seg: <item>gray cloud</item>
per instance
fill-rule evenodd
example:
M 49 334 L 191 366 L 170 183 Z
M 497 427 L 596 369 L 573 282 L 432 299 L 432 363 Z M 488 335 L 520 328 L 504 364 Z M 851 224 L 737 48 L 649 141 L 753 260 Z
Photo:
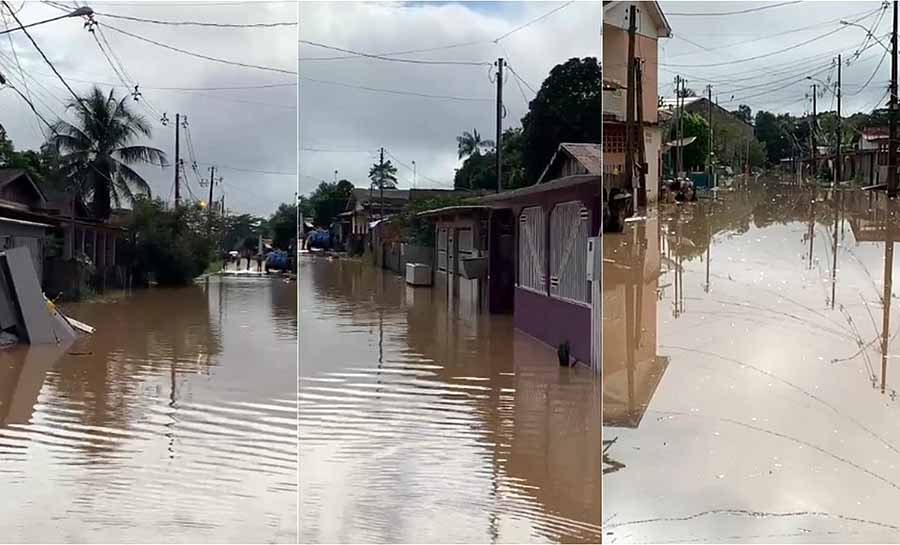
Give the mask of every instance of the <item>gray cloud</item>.
M 858 20 L 889 46 L 889 40 L 883 35 L 890 32 L 891 18 L 889 9 L 876 27 L 878 15 L 873 13 L 860 20 L 864 13 L 877 11 L 880 4 L 876 2 L 840 2 L 810 1 L 744 14 L 714 17 L 683 16 L 675 14 L 728 12 L 756 8 L 766 4 L 761 2 L 689 2 L 667 1 L 660 3 L 672 27 L 674 37 L 660 42 L 660 93 L 672 97 L 675 73 L 679 73 L 688 79 L 688 86 L 701 93 L 707 83 L 713 84 L 713 96 L 719 98 L 720 105 L 732 109 L 743 103 L 750 105 L 754 111 L 764 109 L 798 115 L 811 110 L 811 102 L 804 98 L 812 82 L 803 79 L 810 74 L 822 80 L 836 80 L 836 71 L 829 66 L 830 59 L 840 53 L 852 64 L 843 66 L 843 113 L 849 115 L 858 111 L 870 111 L 878 102 L 883 106 L 890 76 L 889 54 L 875 71 L 886 51 L 878 44 L 868 40 L 869 47 L 855 60 L 852 54 L 866 42 L 866 30 L 840 25 L 840 19 Z M 835 104 L 831 93 L 818 100 L 818 111 L 834 110 Z M 675 65 L 713 65 L 720 66 L 675 66 Z M 758 56 L 763 58 L 740 62 Z
M 300 191 L 305 195 L 323 179 L 331 181 L 335 170 L 358 186 L 366 186 L 368 169 L 376 161 L 378 148 L 382 146 L 407 166 L 416 161 L 419 187 L 451 187 L 457 161 L 455 137 L 465 130 L 478 129 L 484 138 L 495 138 L 495 84 L 490 83 L 488 66 L 406 64 L 365 58 L 325 61 L 305 61 L 301 59 L 340 56 L 345 54 L 304 44 L 300 45 L 300 147 L 330 151 L 303 151 L 300 156 Z M 536 90 L 554 65 L 573 57 L 600 56 L 601 2 L 578 2 L 505 38 L 497 45 L 491 40 L 563 4 L 536 2 L 508 3 L 421 3 L 417 4 L 312 2 L 300 4 L 301 39 L 369 53 L 399 52 L 474 41 L 479 43 L 462 47 L 403 56 L 412 59 L 491 62 L 503 56 L 520 76 Z M 503 89 L 508 112 L 504 126 L 516 126 L 528 108 L 522 94 L 530 100 L 534 94 L 510 77 Z M 309 81 L 302 78 L 334 81 L 369 87 L 484 100 L 433 99 L 372 92 Z M 413 173 L 399 165 L 400 187 L 411 187 Z
M 221 87 L 296 83 L 296 76 L 222 64 L 191 57 L 128 37 L 107 28 L 102 32 L 132 79 L 139 83 L 142 95 L 153 108 L 174 122 L 176 112 L 186 114 L 200 174 L 208 179 L 208 165 L 216 164 L 225 183 L 215 189 L 218 196 L 224 190 L 227 208 L 268 216 L 280 202 L 292 202 L 296 188 L 297 143 L 297 89 L 295 85 L 261 89 L 213 91 L 184 91 L 152 89 L 162 87 Z M 170 2 L 138 3 L 91 2 L 97 21 L 168 45 L 210 56 L 293 71 L 296 64 L 297 26 L 258 29 L 204 28 L 189 26 L 165 26 L 103 17 L 103 13 L 173 21 L 204 21 L 226 23 L 297 21 L 297 4 L 289 2 L 240 3 L 226 6 L 219 2 Z M 84 92 L 96 81 L 107 91 L 111 84 L 122 85 L 80 19 L 65 19 L 29 29 L 33 37 L 76 92 Z M 61 104 L 71 97 L 21 31 L 10 34 L 29 87 L 39 111 L 51 122 L 58 116 L 69 118 Z M 37 148 L 43 140 L 37 120 L 23 100 L 10 90 L 0 91 L 0 120 L 18 149 Z M 172 198 L 174 171 L 145 166 L 138 169 L 149 180 L 154 194 Z M 0 71 L 24 92 L 7 35 L 0 37 Z M 18 16 L 26 24 L 57 16 L 62 12 L 45 4 L 27 1 Z M 165 150 L 174 159 L 174 123 L 164 127 L 154 118 L 154 134 L 150 144 Z M 188 182 L 194 194 L 205 199 L 209 190 L 199 188 L 188 157 L 186 134 L 182 131 L 181 150 L 187 166 Z M 234 170 L 288 172 L 283 176 Z M 148 119 L 156 115 L 134 103 Z M 117 95 L 127 91 L 121 87 L 115 87 Z M 7 13 L 7 23 L 14 24 Z

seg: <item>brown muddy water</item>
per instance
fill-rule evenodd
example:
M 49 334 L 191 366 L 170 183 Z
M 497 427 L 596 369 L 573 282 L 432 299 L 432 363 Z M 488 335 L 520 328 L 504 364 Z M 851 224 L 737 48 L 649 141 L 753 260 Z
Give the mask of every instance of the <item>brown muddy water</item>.
M 512 328 L 511 317 L 480 315 L 458 303 L 449 304 L 436 288 L 406 286 L 402 278 L 359 262 L 308 257 L 300 259 L 300 542 L 596 542 L 600 540 L 600 386 L 589 368 L 560 368 L 555 351 Z
M 900 236 L 900 209 L 878 193 L 801 189 L 771 182 L 756 189 L 723 193 L 717 201 L 663 206 L 604 240 L 604 542 L 896 542 L 900 537 L 900 402 L 897 398 L 900 316 L 893 274 L 898 265 L 892 248 Z
M 182 289 L 152 289 L 64 307 L 68 314 L 98 328 L 95 334 L 66 349 L 33 347 L 0 351 L 0 489 L 5 500 L 0 516 L 0 542 L 297 542 L 296 356 L 297 334 L 297 285 L 273 279 L 214 279 Z

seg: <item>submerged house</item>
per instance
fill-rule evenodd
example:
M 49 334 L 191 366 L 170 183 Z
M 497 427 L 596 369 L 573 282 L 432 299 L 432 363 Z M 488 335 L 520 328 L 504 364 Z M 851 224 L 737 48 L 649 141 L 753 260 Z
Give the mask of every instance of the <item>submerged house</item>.
M 593 265 L 589 249 L 594 247 L 601 220 L 602 169 L 600 144 L 562 143 L 535 185 L 473 199 L 470 204 L 428 211 L 421 215 L 434 219 L 436 231 L 435 287 L 446 291 L 449 297 L 467 299 L 479 309 L 493 313 L 512 313 L 515 327 L 555 348 L 567 342 L 573 359 L 599 368 L 599 358 L 591 358 L 594 351 L 599 351 L 599 335 L 592 334 Z

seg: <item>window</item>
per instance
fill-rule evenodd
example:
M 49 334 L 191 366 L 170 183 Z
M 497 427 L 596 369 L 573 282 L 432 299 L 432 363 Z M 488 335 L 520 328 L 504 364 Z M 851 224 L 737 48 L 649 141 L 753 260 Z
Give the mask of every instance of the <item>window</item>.
M 550 296 L 581 303 L 590 303 L 590 291 L 587 279 L 587 244 L 590 233 L 590 212 L 579 200 L 557 204 L 551 212 L 550 223 Z
M 616 124 L 604 124 L 603 129 L 603 153 L 625 153 L 625 132 L 624 125 Z
M 447 228 L 438 228 L 437 246 L 438 262 L 437 267 L 439 272 L 446 272 L 447 268 L 447 253 L 448 233 Z
M 518 286 L 530 290 L 545 294 L 545 270 L 546 256 L 545 233 L 545 223 L 543 211 L 540 207 L 531 207 L 523 209 L 519 217 L 518 268 Z

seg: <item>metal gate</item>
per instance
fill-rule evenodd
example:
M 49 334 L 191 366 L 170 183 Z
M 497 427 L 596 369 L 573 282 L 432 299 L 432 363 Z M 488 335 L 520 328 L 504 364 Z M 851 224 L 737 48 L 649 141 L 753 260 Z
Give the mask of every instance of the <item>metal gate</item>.
M 542 207 L 529 207 L 523 209 L 519 217 L 518 270 L 518 287 L 546 294 L 545 281 L 546 246 L 545 241 L 545 222 Z
M 589 283 L 587 279 L 587 249 L 590 232 L 590 212 L 579 200 L 557 204 L 551 212 L 550 239 L 550 294 L 558 298 L 580 303 L 590 303 Z

